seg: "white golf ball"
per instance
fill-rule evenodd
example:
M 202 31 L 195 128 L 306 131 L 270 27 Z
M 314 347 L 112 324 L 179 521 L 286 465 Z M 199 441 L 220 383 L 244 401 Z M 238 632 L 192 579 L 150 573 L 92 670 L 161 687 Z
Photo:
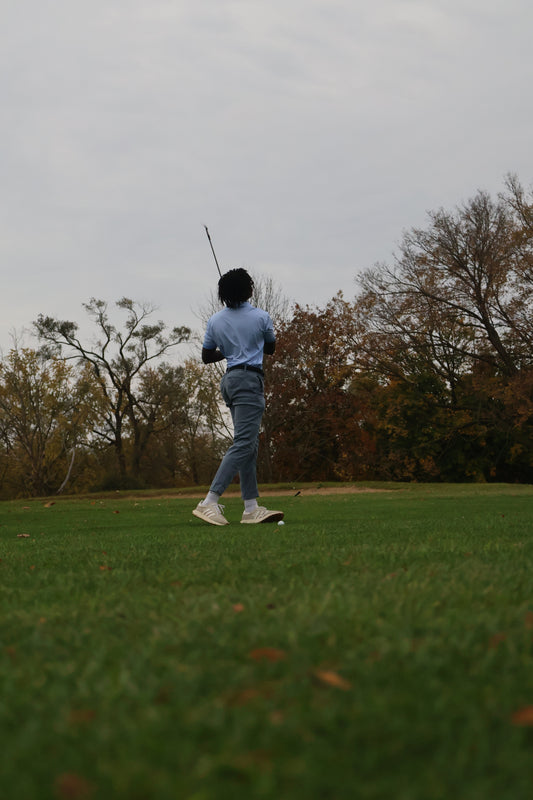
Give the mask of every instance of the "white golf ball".
M 279 520 L 277 524 L 279 525 L 283 525 L 285 524 L 283 520 Z

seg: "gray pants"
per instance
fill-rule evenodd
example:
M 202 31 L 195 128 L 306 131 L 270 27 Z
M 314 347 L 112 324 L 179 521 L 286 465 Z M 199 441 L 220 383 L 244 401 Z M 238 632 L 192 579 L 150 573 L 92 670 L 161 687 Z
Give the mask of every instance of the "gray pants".
M 222 396 L 231 413 L 234 427 L 234 442 L 227 451 L 213 480 L 210 490 L 221 496 L 238 472 L 239 473 L 242 499 L 247 500 L 257 498 L 259 494 L 257 485 L 256 470 L 260 426 L 265 407 L 263 378 L 258 372 L 235 370 L 224 374 L 220 385 Z

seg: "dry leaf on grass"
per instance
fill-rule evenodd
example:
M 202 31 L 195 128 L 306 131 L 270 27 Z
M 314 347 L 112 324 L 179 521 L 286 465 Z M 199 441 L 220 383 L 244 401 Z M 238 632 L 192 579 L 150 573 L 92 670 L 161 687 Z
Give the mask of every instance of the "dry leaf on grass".
M 249 687 L 251 688 L 242 689 L 230 695 L 227 702 L 229 706 L 235 706 L 239 707 L 244 706 L 253 701 L 264 696 L 260 688 Z
M 346 691 L 350 690 L 352 687 L 351 683 L 334 671 L 322 670 L 314 670 L 313 675 L 318 681 L 326 685 L 334 687 Z
M 490 637 L 489 642 L 489 649 L 497 649 L 500 644 L 506 640 L 507 634 L 503 632 L 499 632 Z
M 69 724 L 76 726 L 83 725 L 91 722 L 96 718 L 96 713 L 94 709 L 86 708 L 79 709 L 71 709 L 68 716 L 68 720 Z
M 272 754 L 267 750 L 262 750 L 260 749 L 240 754 L 233 757 L 230 763 L 231 766 L 239 771 L 244 771 L 246 772 L 250 770 L 258 771 L 270 771 L 272 766 Z
M 5 651 L 8 656 L 12 662 L 15 662 L 17 656 L 17 652 L 15 647 L 11 646 L 5 647 Z
M 55 783 L 55 792 L 59 800 L 85 800 L 93 795 L 94 791 L 94 787 L 83 777 L 74 773 L 63 773 L 56 778 Z
M 514 712 L 511 716 L 511 721 L 513 725 L 518 726 L 533 726 L 533 705 L 529 706 L 526 706 Z
M 267 660 L 265 661 L 275 662 L 283 660 L 286 658 L 286 653 L 282 650 L 270 647 L 264 647 L 252 650 L 249 654 L 250 658 L 256 661 L 260 661 Z

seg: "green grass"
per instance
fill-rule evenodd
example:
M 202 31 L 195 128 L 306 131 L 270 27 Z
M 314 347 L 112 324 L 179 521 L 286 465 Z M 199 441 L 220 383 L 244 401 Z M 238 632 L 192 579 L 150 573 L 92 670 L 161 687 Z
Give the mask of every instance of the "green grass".
M 0 503 L 0 797 L 10 800 L 101 798 L 136 800 L 194 800 L 262 798 L 316 800 L 529 800 L 533 795 L 533 725 L 516 725 L 515 712 L 533 705 L 533 488 L 522 486 L 388 486 L 384 493 L 268 498 L 268 505 L 285 509 L 287 525 L 210 527 L 191 517 L 195 501 L 142 495 L 58 500 L 49 508 L 41 500 Z M 240 500 L 230 497 L 225 508 L 231 521 L 240 519 Z

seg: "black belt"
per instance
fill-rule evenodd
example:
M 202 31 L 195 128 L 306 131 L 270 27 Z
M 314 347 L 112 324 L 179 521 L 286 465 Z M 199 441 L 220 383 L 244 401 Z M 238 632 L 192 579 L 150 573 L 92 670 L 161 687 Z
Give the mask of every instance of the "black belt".
M 234 370 L 240 370 L 251 371 L 259 374 L 264 375 L 263 368 L 255 366 L 246 364 L 238 364 L 227 368 L 226 372 L 230 372 Z

